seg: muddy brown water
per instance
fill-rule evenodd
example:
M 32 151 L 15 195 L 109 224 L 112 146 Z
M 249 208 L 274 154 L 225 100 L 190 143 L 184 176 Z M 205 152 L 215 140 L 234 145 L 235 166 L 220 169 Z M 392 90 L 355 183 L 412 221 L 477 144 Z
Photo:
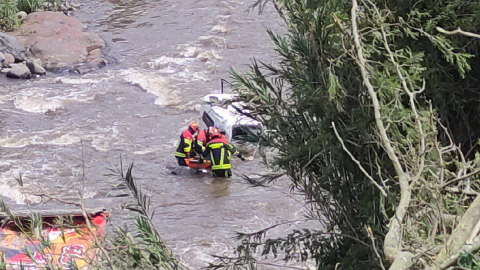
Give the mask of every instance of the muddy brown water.
M 197 174 L 185 169 L 178 175 L 172 175 L 171 171 L 175 166 L 173 155 L 179 134 L 189 121 L 198 119 L 198 100 L 207 93 L 219 92 L 220 78 L 228 78 L 230 66 L 242 71 L 253 57 L 269 62 L 274 61 L 270 40 L 265 31 L 265 27 L 282 30 L 281 22 L 271 11 L 258 16 L 257 12 L 245 12 L 250 1 L 186 0 L 127 0 L 123 1 L 109 0 L 89 1 L 83 0 L 75 16 L 107 41 L 106 57 L 113 62 L 105 68 L 87 75 L 51 74 L 38 80 L 22 81 L 0 78 L 0 194 L 6 198 L 12 206 L 25 204 L 27 200 L 33 204 L 41 203 L 39 197 L 22 195 L 14 179 L 22 173 L 26 189 L 34 193 L 48 193 L 69 200 L 76 200 L 85 168 L 85 197 L 110 210 L 118 225 L 133 214 L 118 210 L 120 202 L 111 196 L 112 185 L 104 175 L 111 168 L 117 165 L 120 154 L 125 163 L 135 162 L 134 174 L 139 184 L 152 195 L 152 207 L 156 207 L 155 222 L 165 240 L 182 262 L 193 269 L 199 269 L 212 261 L 211 254 L 225 255 L 231 253 L 236 241 L 232 239 L 236 231 L 253 231 L 287 220 L 302 219 L 302 198 L 290 193 L 285 178 L 269 188 L 252 188 L 241 179 L 241 174 L 268 173 L 257 157 L 252 161 L 234 161 L 234 178 L 226 180 L 212 179 L 209 174 Z

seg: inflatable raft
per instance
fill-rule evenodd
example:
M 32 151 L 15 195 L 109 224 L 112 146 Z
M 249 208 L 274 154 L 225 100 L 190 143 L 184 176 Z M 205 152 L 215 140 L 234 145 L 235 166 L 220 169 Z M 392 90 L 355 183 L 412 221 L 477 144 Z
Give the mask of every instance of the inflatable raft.
M 58 269 L 72 269 L 72 267 L 79 269 L 86 269 L 83 267 L 88 267 L 87 262 L 94 259 L 97 255 L 97 249 L 94 242 L 95 234 L 100 237 L 104 235 L 107 222 L 108 213 L 102 210 L 87 210 L 89 217 L 89 227 L 83 215 L 81 212 L 61 211 L 49 211 L 37 212 L 43 222 L 43 228 L 40 233 L 43 240 L 30 236 L 26 236 L 22 230 L 28 230 L 28 225 L 25 228 L 21 229 L 13 222 L 3 217 L 3 225 L 0 229 L 0 254 L 4 257 L 6 270 L 20 269 L 37 270 L 45 269 L 49 263 Z M 54 225 L 60 216 L 67 217 L 73 221 L 74 227 Z M 14 215 L 28 224 L 29 215 L 27 214 Z M 44 246 L 45 241 L 49 242 L 51 246 Z

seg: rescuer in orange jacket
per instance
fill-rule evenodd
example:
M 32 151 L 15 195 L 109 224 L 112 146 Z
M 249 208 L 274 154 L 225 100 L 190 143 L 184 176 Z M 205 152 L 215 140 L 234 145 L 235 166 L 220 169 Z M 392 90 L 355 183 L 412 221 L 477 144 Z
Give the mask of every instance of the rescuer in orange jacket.
M 192 145 L 195 138 L 197 134 L 196 134 L 199 128 L 198 123 L 194 121 L 189 124 L 188 129 L 184 131 L 180 137 L 180 141 L 176 151 L 175 153 L 175 157 L 176 157 L 179 165 L 182 166 L 187 166 L 185 162 L 185 158 L 190 158 L 192 150 Z
M 220 132 L 220 130 L 214 127 L 210 127 L 209 130 L 210 139 L 206 145 L 205 150 L 200 157 L 200 163 L 203 162 L 203 158 L 206 158 L 210 153 L 210 157 L 212 164 L 212 172 L 214 177 L 232 177 L 231 164 L 230 160 L 232 153 L 245 162 L 245 160 L 235 147 L 230 143 L 226 139 Z

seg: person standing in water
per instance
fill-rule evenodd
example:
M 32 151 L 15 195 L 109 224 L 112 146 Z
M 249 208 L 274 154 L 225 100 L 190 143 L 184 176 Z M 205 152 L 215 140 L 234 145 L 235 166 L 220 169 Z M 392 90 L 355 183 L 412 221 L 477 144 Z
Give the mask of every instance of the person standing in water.
M 199 126 L 197 122 L 193 121 L 189 125 L 187 129 L 182 133 L 180 137 L 180 141 L 176 151 L 175 154 L 176 160 L 177 158 L 178 165 L 183 166 L 187 166 L 185 159 L 190 157 L 193 149 L 192 148 L 193 141 L 195 140 Z
M 206 158 L 209 154 L 212 164 L 212 173 L 214 177 L 227 177 L 227 178 L 232 176 L 231 165 L 231 154 L 235 155 L 243 161 L 245 161 L 245 158 L 239 152 L 220 132 L 220 130 L 214 127 L 210 127 L 208 131 L 210 139 L 206 145 L 205 150 L 200 157 L 200 163 L 202 163 L 204 158 Z

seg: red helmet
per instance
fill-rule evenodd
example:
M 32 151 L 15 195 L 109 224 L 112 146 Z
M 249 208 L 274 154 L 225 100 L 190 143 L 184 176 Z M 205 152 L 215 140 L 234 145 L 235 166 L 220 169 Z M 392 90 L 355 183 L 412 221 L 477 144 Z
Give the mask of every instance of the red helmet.
M 196 132 L 197 130 L 198 132 L 199 127 L 198 123 L 194 121 L 190 123 L 188 127 L 192 129 L 192 130 Z
M 211 126 L 213 127 L 209 127 L 208 132 L 210 139 L 216 138 L 221 136 L 220 130 L 218 128 Z

